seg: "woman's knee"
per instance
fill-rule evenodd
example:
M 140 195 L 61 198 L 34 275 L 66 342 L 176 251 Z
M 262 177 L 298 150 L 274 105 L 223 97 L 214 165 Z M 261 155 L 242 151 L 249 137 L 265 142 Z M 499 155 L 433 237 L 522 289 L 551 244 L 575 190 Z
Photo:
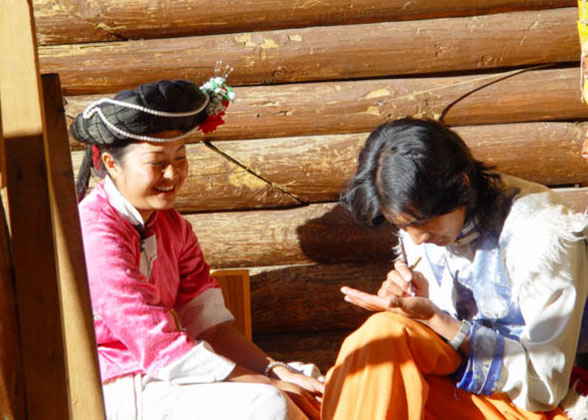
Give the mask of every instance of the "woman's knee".
M 379 312 L 370 316 L 359 329 L 358 332 L 364 334 L 385 336 L 387 338 L 402 337 L 405 333 L 407 328 L 410 328 L 410 324 L 416 322 L 402 315 L 383 311 L 385 312 Z
M 258 390 L 253 397 L 249 406 L 249 410 L 250 414 L 247 418 L 263 420 L 272 420 L 274 419 L 279 420 L 283 419 L 284 420 L 288 419 L 288 408 L 287 397 L 281 390 L 274 386 L 270 385 L 262 385 L 257 385 Z

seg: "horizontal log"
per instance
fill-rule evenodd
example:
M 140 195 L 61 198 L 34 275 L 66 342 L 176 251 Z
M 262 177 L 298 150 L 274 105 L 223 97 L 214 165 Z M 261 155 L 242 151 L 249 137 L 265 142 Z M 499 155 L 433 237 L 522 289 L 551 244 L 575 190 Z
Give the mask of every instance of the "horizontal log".
M 344 339 L 352 330 L 338 330 L 332 331 L 327 331 L 292 332 L 286 331 L 273 334 L 263 334 L 254 336 L 253 341 L 272 357 L 277 360 L 292 361 L 302 361 L 306 363 L 314 363 L 320 369 L 322 374 L 326 374 L 328 370 L 334 363 L 340 347 Z
M 348 213 L 335 203 L 318 204 L 292 209 L 191 214 L 185 215 L 192 224 L 201 244 L 206 259 L 213 268 L 263 266 L 312 263 L 313 262 L 331 263 L 353 261 L 362 262 L 388 260 L 394 256 L 391 249 L 395 242 L 394 230 L 388 226 L 383 226 L 373 229 L 365 228 L 353 223 Z
M 305 204 L 288 192 L 265 180 L 224 157 L 202 143 L 187 145 L 187 155 L 190 168 L 187 179 L 176 200 L 175 207 L 181 211 L 193 211 L 224 210 L 273 207 L 290 207 Z M 72 163 L 76 179 L 85 152 L 75 150 L 72 154 Z M 93 177 L 90 183 L 90 189 L 101 179 Z
M 308 28 L 224 35 L 39 47 L 41 72 L 59 73 L 65 94 L 84 94 L 116 91 L 159 79 L 183 78 L 193 80 L 204 80 L 210 76 L 217 60 L 230 64 L 235 69 L 230 80 L 235 85 L 273 84 L 323 80 L 385 77 L 401 75 L 487 69 L 559 62 L 576 62 L 581 55 L 576 26 L 577 7 L 538 11 L 525 11 L 473 17 Z
M 366 319 L 367 312 L 345 301 L 339 289 L 344 285 L 375 293 L 392 267 L 392 259 L 367 264 L 306 265 L 259 268 L 250 268 L 252 323 L 254 334 L 276 333 L 282 331 L 313 331 L 356 328 Z
M 254 208 L 291 207 L 304 204 L 337 200 L 346 183 L 355 173 L 357 157 L 369 133 L 270 139 L 259 140 L 214 142 L 213 149 L 202 143 L 188 145 L 188 157 L 190 169 L 187 180 L 177 198 L 176 207 L 183 212 L 231 210 Z M 499 171 L 547 185 L 566 185 L 588 183 L 588 170 L 580 152 L 583 140 L 588 129 L 588 123 L 522 123 L 512 124 L 463 127 L 456 128 L 478 159 L 495 165 Z M 83 152 L 76 150 L 73 154 L 74 168 L 79 168 Z
M 98 3 L 63 1 L 33 0 L 38 42 L 42 45 L 112 41 L 134 39 L 143 39 L 241 32 L 315 26 L 350 24 L 487 14 L 498 12 L 575 6 L 577 2 L 573 0 L 532 0 L 524 1 L 502 0 L 487 0 L 483 2 L 476 0 L 441 1 L 417 0 L 408 3 L 404 0 L 392 0 L 385 2 L 377 0 L 366 0 L 354 1 L 351 5 L 348 0 L 332 0 L 327 3 L 319 1 L 264 0 L 215 0 L 213 8 L 208 0 L 162 0 L 155 3 L 150 0 L 102 0 Z
M 268 266 L 293 264 L 363 262 L 390 260 L 393 256 L 391 248 L 395 244 L 394 229 L 386 225 L 371 229 L 361 227 L 352 222 L 348 214 L 341 207 L 334 203 L 325 203 L 290 209 L 206 213 L 185 215 L 192 225 L 198 237 L 205 256 L 210 265 L 215 268 Z M 588 194 L 588 187 L 561 192 L 565 201 L 570 193 L 577 200 L 583 194 Z
M 283 191 L 287 191 L 304 203 L 336 201 L 345 184 L 355 173 L 357 158 L 369 133 L 273 139 L 260 140 L 218 142 L 214 143 L 222 152 Z M 588 123 L 521 123 L 462 127 L 455 128 L 471 149 L 476 158 L 494 165 L 498 171 L 548 185 L 562 185 L 588 182 L 588 168 L 580 153 L 588 127 Z
M 537 70 L 528 70 L 521 73 L 507 72 L 461 76 L 373 80 L 268 86 L 244 87 L 236 89 L 237 100 L 227 111 L 226 123 L 213 133 L 203 137 L 199 131 L 186 141 L 245 139 L 368 132 L 384 121 L 408 115 L 420 117 L 438 118 L 443 113 L 446 124 L 460 126 L 546 120 L 575 120 L 588 118 L 588 108 L 580 99 L 580 67 Z M 69 122 L 91 102 L 101 96 L 67 96 L 66 114 Z M 72 148 L 79 148 L 79 143 L 72 141 Z

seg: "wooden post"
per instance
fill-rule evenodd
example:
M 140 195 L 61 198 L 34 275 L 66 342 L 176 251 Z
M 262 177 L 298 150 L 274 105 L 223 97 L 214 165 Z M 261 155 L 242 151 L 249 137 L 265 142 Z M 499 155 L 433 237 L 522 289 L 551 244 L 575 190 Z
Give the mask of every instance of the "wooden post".
M 0 12 L 0 97 L 7 167 L 6 180 L 10 210 L 10 221 L 12 237 L 12 251 L 25 387 L 26 415 L 29 419 L 61 420 L 70 418 L 62 328 L 53 234 L 43 144 L 42 100 L 33 25 L 31 3 L 20 0 L 3 0 Z
M 80 225 L 65 116 L 64 106 L 58 74 L 42 75 L 45 118 L 45 154 L 47 165 L 50 197 L 57 257 L 58 272 L 64 328 L 71 414 L 73 419 L 104 419 L 104 409 L 93 322 Z
M 0 344 L 0 391 L 0 418 L 8 420 L 21 419 L 25 418 L 24 393 L 22 370 L 20 359 L 19 338 L 17 319 L 17 311 L 15 298 L 14 281 L 10 251 L 10 240 L 4 207 L 0 202 Z M 2 123 L 0 118 L 0 136 L 1 142 L 0 155 L 4 156 L 3 149 Z

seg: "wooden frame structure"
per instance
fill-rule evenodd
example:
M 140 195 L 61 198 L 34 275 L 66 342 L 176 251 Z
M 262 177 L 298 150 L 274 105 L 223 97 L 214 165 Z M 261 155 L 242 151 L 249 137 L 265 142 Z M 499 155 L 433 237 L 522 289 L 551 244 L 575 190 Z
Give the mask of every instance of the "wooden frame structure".
M 2 310 L 6 312 L 11 334 L 2 344 L 10 349 L 4 352 L 0 368 L 2 388 L 0 411 L 3 418 L 56 419 L 104 419 L 104 411 L 89 296 L 68 144 L 61 89 L 56 74 L 40 78 L 31 3 L 23 0 L 7 0 L 0 9 L 0 98 L 3 141 L 2 155 L 8 164 L 1 180 L 6 188 L 9 211 L 10 242 L 2 228 L 2 289 L 8 291 Z M 10 246 L 11 260 L 5 261 Z

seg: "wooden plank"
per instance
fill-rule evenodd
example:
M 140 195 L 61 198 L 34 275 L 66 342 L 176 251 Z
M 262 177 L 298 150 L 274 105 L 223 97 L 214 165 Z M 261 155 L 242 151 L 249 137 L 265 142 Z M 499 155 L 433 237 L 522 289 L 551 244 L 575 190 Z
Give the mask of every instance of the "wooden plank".
M 254 342 L 271 356 L 277 360 L 289 361 L 302 361 L 306 363 L 315 363 L 324 375 L 334 363 L 340 347 L 345 337 L 353 331 L 344 329 L 343 330 L 307 331 L 293 331 L 295 332 L 284 331 L 280 333 L 270 334 L 254 334 Z
M 225 124 L 212 134 L 203 138 L 212 140 L 253 139 L 368 132 L 384 121 L 410 115 L 419 117 L 438 118 L 449 107 L 444 119 L 448 125 L 459 126 L 550 120 L 567 120 L 588 119 L 588 107 L 580 101 L 580 67 L 525 71 L 521 73 L 505 72 L 461 76 L 370 80 L 236 88 L 237 100 L 228 110 Z M 103 96 L 67 96 L 66 112 L 69 122 L 91 102 Z M 199 132 L 186 140 L 190 142 L 201 141 L 203 137 Z M 71 147 L 79 150 L 80 144 L 72 140 Z
M 407 3 L 403 0 L 392 0 L 385 2 L 374 0 L 357 0 L 351 3 L 347 0 L 316 1 L 264 0 L 216 0 L 213 8 L 207 0 L 162 0 L 155 3 L 149 0 L 102 0 L 97 4 L 33 0 L 39 43 L 43 44 L 56 44 L 98 42 L 132 39 L 143 39 L 241 32 L 299 27 L 350 24 L 487 14 L 498 12 L 576 6 L 575 0 L 529 0 L 525 1 L 501 0 L 459 0 L 443 1 L 417 0 Z
M 2 120 L 7 166 L 7 184 L 12 240 L 12 251 L 25 387 L 27 417 L 33 419 L 70 419 L 60 308 L 52 227 L 46 170 L 44 163 L 42 105 L 31 8 L 30 2 L 7 0 L 0 9 L 0 101 L 2 105 Z
M 261 266 L 272 265 L 299 264 L 317 262 L 330 263 L 352 261 L 374 261 L 391 258 L 392 254 L 391 248 L 395 243 L 393 230 L 386 226 L 373 229 L 365 228 L 353 223 L 349 215 L 335 203 L 312 205 L 295 209 L 210 213 L 184 215 L 192 224 L 200 243 L 207 262 L 214 268 Z
M 292 209 L 224 212 L 193 214 L 184 215 L 192 224 L 208 262 L 213 268 L 268 266 L 293 264 L 322 263 L 368 262 L 389 260 L 394 257 L 391 248 L 395 244 L 394 231 L 390 226 L 382 226 L 375 228 L 366 228 L 356 225 L 345 211 L 335 203 L 323 203 Z M 561 192 L 566 200 L 570 194 L 575 196 L 588 193 L 588 186 L 568 192 L 566 188 Z
M 401 75 L 488 69 L 558 62 L 578 62 L 580 51 L 576 27 L 577 7 L 539 11 L 526 11 L 474 17 L 323 27 L 224 35 L 54 46 L 40 48 L 39 53 L 42 72 L 59 73 L 66 94 L 83 94 L 116 91 L 159 79 L 183 78 L 203 81 L 210 76 L 217 60 L 230 64 L 235 70 L 231 75 L 231 83 L 235 85 L 269 84 L 324 80 L 384 77 Z M 215 54 L 202 54 L 212 50 Z
M 79 217 L 68 140 L 63 101 L 58 75 L 52 74 L 42 76 L 46 128 L 45 147 L 56 249 L 64 332 L 71 411 L 72 419 L 104 419 L 105 415 L 93 320 Z
M 358 155 L 369 133 L 282 138 L 241 141 L 226 141 L 213 143 L 218 153 L 203 144 L 192 144 L 187 147 L 190 170 L 185 184 L 178 196 L 176 206 L 181 212 L 211 211 L 294 206 L 304 204 L 337 200 L 346 183 L 355 173 Z M 456 131 L 460 134 L 478 159 L 495 165 L 499 171 L 547 185 L 567 185 L 588 183 L 588 171 L 580 151 L 588 123 L 540 123 L 505 124 L 464 127 L 457 127 Z M 73 155 L 75 169 L 79 168 L 84 153 L 75 151 Z
M 5 147 L 7 159 L 10 163 L 7 169 L 7 186 L 11 217 L 12 249 L 16 287 L 19 326 L 21 339 L 28 418 L 61 419 L 70 419 L 66 373 L 65 350 L 63 341 L 62 322 L 50 208 L 46 171 L 44 160 L 43 137 L 35 136 L 6 139 Z
M 24 387 L 20 352 L 15 289 L 10 250 L 10 240 L 4 206 L 0 204 L 0 343 L 3 343 L 0 347 L 0 417 L 7 420 L 24 419 L 25 415 Z
M 251 301 L 250 290 L 250 280 L 248 270 L 215 270 L 211 272 L 211 277 L 217 280 L 221 287 L 226 306 L 235 317 L 234 326 L 249 339 L 252 339 Z

